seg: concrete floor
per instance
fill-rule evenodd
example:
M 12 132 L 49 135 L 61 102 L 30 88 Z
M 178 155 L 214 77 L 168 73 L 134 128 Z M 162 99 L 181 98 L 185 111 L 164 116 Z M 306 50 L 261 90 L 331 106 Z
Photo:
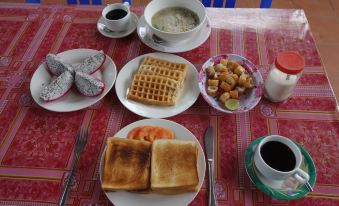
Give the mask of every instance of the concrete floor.
M 304 9 L 317 45 L 319 51 L 325 68 L 338 102 L 339 98 L 339 0 L 272 0 L 272 8 Z M 237 8 L 258 8 L 260 4 L 260 0 L 237 0 L 236 5 Z M 145 5 L 151 0 L 132 0 L 133 5 Z M 42 3 L 64 3 L 68 0 L 41 0 Z M 0 0 L 0 2 L 25 2 L 25 0 Z M 102 0 L 104 4 L 115 2 L 121 2 L 121 0 Z

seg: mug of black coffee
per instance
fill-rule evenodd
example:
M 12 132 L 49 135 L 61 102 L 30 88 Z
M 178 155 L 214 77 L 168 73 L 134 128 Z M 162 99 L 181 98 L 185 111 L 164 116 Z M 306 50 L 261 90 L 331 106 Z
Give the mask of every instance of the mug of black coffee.
M 298 147 L 294 142 L 287 138 L 279 135 L 272 135 L 264 138 L 258 145 L 255 150 L 254 158 L 254 162 L 255 166 L 260 173 L 267 181 L 269 185 L 273 188 L 279 188 L 283 182 L 285 180 L 290 177 L 294 177 L 299 183 L 305 184 L 309 179 L 309 175 L 304 171 L 299 168 L 302 162 L 302 155 Z
M 102 16 L 105 22 L 105 26 L 109 29 L 113 31 L 119 32 L 127 29 L 130 22 L 130 14 L 129 5 L 128 1 L 123 3 L 116 3 L 108 5 L 104 8 L 102 12 Z

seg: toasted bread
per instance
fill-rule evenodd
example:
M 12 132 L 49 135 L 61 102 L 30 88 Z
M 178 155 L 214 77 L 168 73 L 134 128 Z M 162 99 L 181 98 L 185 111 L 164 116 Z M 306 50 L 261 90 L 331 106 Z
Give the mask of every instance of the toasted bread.
M 197 191 L 199 182 L 197 167 L 197 158 L 198 150 L 196 142 L 192 141 L 176 140 L 157 140 L 153 142 L 152 148 L 151 169 L 151 187 L 152 191 L 156 193 L 167 194 L 175 194 L 187 192 L 192 192 Z
M 103 174 L 102 188 L 105 190 L 144 190 L 149 188 L 150 184 L 150 169 L 151 143 L 144 141 L 134 140 L 119 138 L 109 138 L 107 141 L 107 146 L 104 163 Z

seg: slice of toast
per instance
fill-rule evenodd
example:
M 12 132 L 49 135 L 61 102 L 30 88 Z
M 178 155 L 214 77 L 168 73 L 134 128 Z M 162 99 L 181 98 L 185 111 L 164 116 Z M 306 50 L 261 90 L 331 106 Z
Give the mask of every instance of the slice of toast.
M 151 143 L 145 141 L 133 140 L 114 137 L 116 138 L 108 138 L 107 142 L 107 146 L 104 163 L 103 173 L 102 188 L 105 190 L 144 190 L 149 188 L 150 184 L 150 171 Z
M 151 187 L 152 191 L 156 193 L 167 194 L 174 194 L 197 191 L 198 187 L 199 181 L 197 166 L 197 158 L 198 150 L 196 142 L 192 141 L 176 140 L 157 140 L 153 142 L 152 148 L 151 169 Z

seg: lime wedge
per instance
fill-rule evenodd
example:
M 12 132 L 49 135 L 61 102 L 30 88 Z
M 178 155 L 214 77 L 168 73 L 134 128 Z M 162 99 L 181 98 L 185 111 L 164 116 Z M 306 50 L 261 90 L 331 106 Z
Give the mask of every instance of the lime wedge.
M 228 99 L 225 103 L 225 107 L 230 110 L 235 110 L 239 108 L 240 106 L 240 101 L 236 99 Z

